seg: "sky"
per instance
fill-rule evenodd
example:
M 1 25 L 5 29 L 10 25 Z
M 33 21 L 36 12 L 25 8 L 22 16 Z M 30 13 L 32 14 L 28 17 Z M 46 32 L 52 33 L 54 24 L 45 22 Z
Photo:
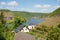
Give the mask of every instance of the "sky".
M 14 11 L 20 11 L 33 12 L 47 12 L 45 13 L 50 12 L 51 12 L 60 7 L 60 0 L 0 0 L 0 9 L 8 9 Z

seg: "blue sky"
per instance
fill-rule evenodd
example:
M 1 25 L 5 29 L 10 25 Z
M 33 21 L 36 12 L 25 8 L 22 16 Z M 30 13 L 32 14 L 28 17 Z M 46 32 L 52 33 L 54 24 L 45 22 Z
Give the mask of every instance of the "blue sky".
M 51 12 L 59 7 L 60 7 L 60 0 L 0 0 L 0 9 L 9 9 L 15 11 L 21 11 L 34 12 Z

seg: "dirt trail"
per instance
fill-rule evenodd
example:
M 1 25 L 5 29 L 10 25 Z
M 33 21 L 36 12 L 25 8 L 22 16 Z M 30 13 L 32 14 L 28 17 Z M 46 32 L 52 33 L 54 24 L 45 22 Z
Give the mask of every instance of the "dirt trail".
M 35 36 L 34 38 L 33 36 L 26 33 L 18 32 L 17 34 L 16 32 L 15 39 L 16 40 L 35 40 Z

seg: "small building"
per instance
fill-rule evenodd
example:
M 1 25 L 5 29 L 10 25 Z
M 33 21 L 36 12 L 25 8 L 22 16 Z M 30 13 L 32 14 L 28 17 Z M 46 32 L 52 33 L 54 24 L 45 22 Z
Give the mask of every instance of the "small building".
M 27 26 L 26 26 L 21 29 L 21 32 L 28 32 L 32 29 L 34 29 L 36 25 L 31 24 Z
M 23 32 L 29 32 L 29 29 L 26 27 L 25 27 L 20 31 Z
M 28 27 L 30 29 L 34 29 L 36 25 L 33 24 L 29 24 Z
M 21 25 L 13 31 L 16 33 L 20 31 L 21 32 L 29 32 L 29 30 L 25 25 Z
M 36 25 L 31 24 L 27 26 L 23 25 L 21 25 L 13 31 L 16 32 L 16 33 L 20 31 L 21 32 L 28 32 L 32 29 L 34 29 Z

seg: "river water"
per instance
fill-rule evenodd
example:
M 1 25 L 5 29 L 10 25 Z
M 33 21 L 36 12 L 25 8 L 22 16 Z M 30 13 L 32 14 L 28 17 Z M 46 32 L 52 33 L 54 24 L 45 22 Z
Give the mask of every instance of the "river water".
M 41 23 L 44 22 L 44 19 L 43 19 L 31 18 L 31 19 L 24 23 L 24 25 L 30 25 L 31 24 L 36 25 Z

